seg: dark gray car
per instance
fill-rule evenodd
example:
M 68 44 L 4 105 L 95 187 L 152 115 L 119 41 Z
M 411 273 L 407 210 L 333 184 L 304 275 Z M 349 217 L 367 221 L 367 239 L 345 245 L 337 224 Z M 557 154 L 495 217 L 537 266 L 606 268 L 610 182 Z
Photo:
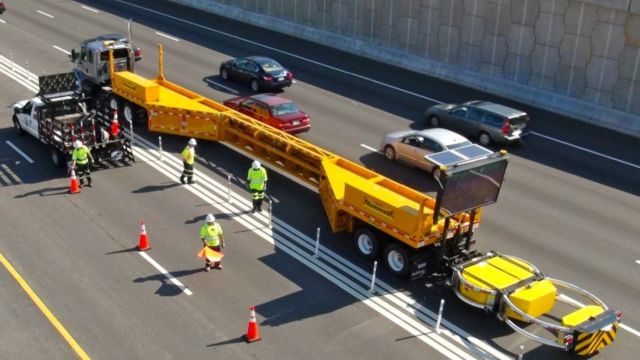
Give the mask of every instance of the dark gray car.
M 429 107 L 425 113 L 425 118 L 428 124 L 433 127 L 441 127 L 449 128 L 470 137 L 477 137 L 480 144 L 486 146 L 492 143 L 503 144 L 518 140 L 530 133 L 527 127 L 530 118 L 525 112 L 486 101 L 470 101 L 460 104 L 442 104 Z

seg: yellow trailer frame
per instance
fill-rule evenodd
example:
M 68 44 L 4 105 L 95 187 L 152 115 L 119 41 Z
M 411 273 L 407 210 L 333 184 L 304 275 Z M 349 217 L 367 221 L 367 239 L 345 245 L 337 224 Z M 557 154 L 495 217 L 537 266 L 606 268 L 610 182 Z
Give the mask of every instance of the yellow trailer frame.
M 112 64 L 111 68 L 112 92 L 120 97 L 145 109 L 148 116 L 148 127 L 151 131 L 223 142 L 233 145 L 317 188 L 328 216 L 332 231 L 352 231 L 359 221 L 369 224 L 414 249 L 422 248 L 441 240 L 444 229 L 444 219 L 434 224 L 435 199 L 403 185 L 326 150 L 260 122 L 170 81 L 164 77 L 164 48 L 159 44 L 158 74 L 155 79 L 148 79 L 129 71 L 116 72 Z M 455 216 L 448 229 L 447 238 L 452 237 L 459 229 L 466 231 L 469 225 L 469 213 Z M 479 224 L 481 216 L 479 210 L 474 219 L 474 229 Z

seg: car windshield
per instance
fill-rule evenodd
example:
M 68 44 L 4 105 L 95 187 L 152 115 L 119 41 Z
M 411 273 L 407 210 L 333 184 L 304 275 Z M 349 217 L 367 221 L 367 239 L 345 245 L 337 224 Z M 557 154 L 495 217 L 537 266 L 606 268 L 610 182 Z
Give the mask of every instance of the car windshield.
M 469 141 L 464 141 L 462 142 L 456 143 L 448 145 L 447 146 L 448 149 L 451 150 L 456 149 L 467 146 L 471 145 L 473 144 Z
M 289 103 L 284 103 L 272 106 L 271 109 L 273 116 L 278 116 L 295 113 L 299 112 L 299 110 L 295 103 L 291 102 L 287 102 Z
M 265 61 L 264 63 L 260 64 L 261 68 L 266 72 L 271 72 L 283 70 L 283 68 L 281 65 L 274 61 Z

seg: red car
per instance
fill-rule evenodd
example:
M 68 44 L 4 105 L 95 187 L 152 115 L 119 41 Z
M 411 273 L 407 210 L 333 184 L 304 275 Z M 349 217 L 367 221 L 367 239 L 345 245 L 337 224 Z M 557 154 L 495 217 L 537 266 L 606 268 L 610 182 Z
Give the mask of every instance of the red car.
M 264 123 L 291 134 L 309 131 L 311 125 L 309 115 L 299 109 L 293 101 L 271 94 L 257 94 L 259 95 L 236 97 L 224 101 L 224 105 L 256 119 Z
M 0 14 L 4 13 L 6 9 L 5 6 L 4 2 L 0 0 Z

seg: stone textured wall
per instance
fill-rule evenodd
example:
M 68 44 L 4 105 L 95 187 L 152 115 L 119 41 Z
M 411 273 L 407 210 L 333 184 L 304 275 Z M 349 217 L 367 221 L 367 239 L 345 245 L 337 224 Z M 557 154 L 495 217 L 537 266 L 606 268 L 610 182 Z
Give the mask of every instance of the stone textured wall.
M 550 106 L 570 115 L 578 116 L 582 113 L 569 107 L 584 107 L 586 117 L 614 127 L 621 125 L 611 118 L 617 118 L 619 122 L 631 122 L 624 131 L 640 133 L 640 64 L 640 0 L 172 0 L 257 24 L 270 27 L 375 58 L 403 66 L 505 95 L 517 89 L 536 94 L 519 98 Z M 494 89 L 482 84 L 493 79 Z

